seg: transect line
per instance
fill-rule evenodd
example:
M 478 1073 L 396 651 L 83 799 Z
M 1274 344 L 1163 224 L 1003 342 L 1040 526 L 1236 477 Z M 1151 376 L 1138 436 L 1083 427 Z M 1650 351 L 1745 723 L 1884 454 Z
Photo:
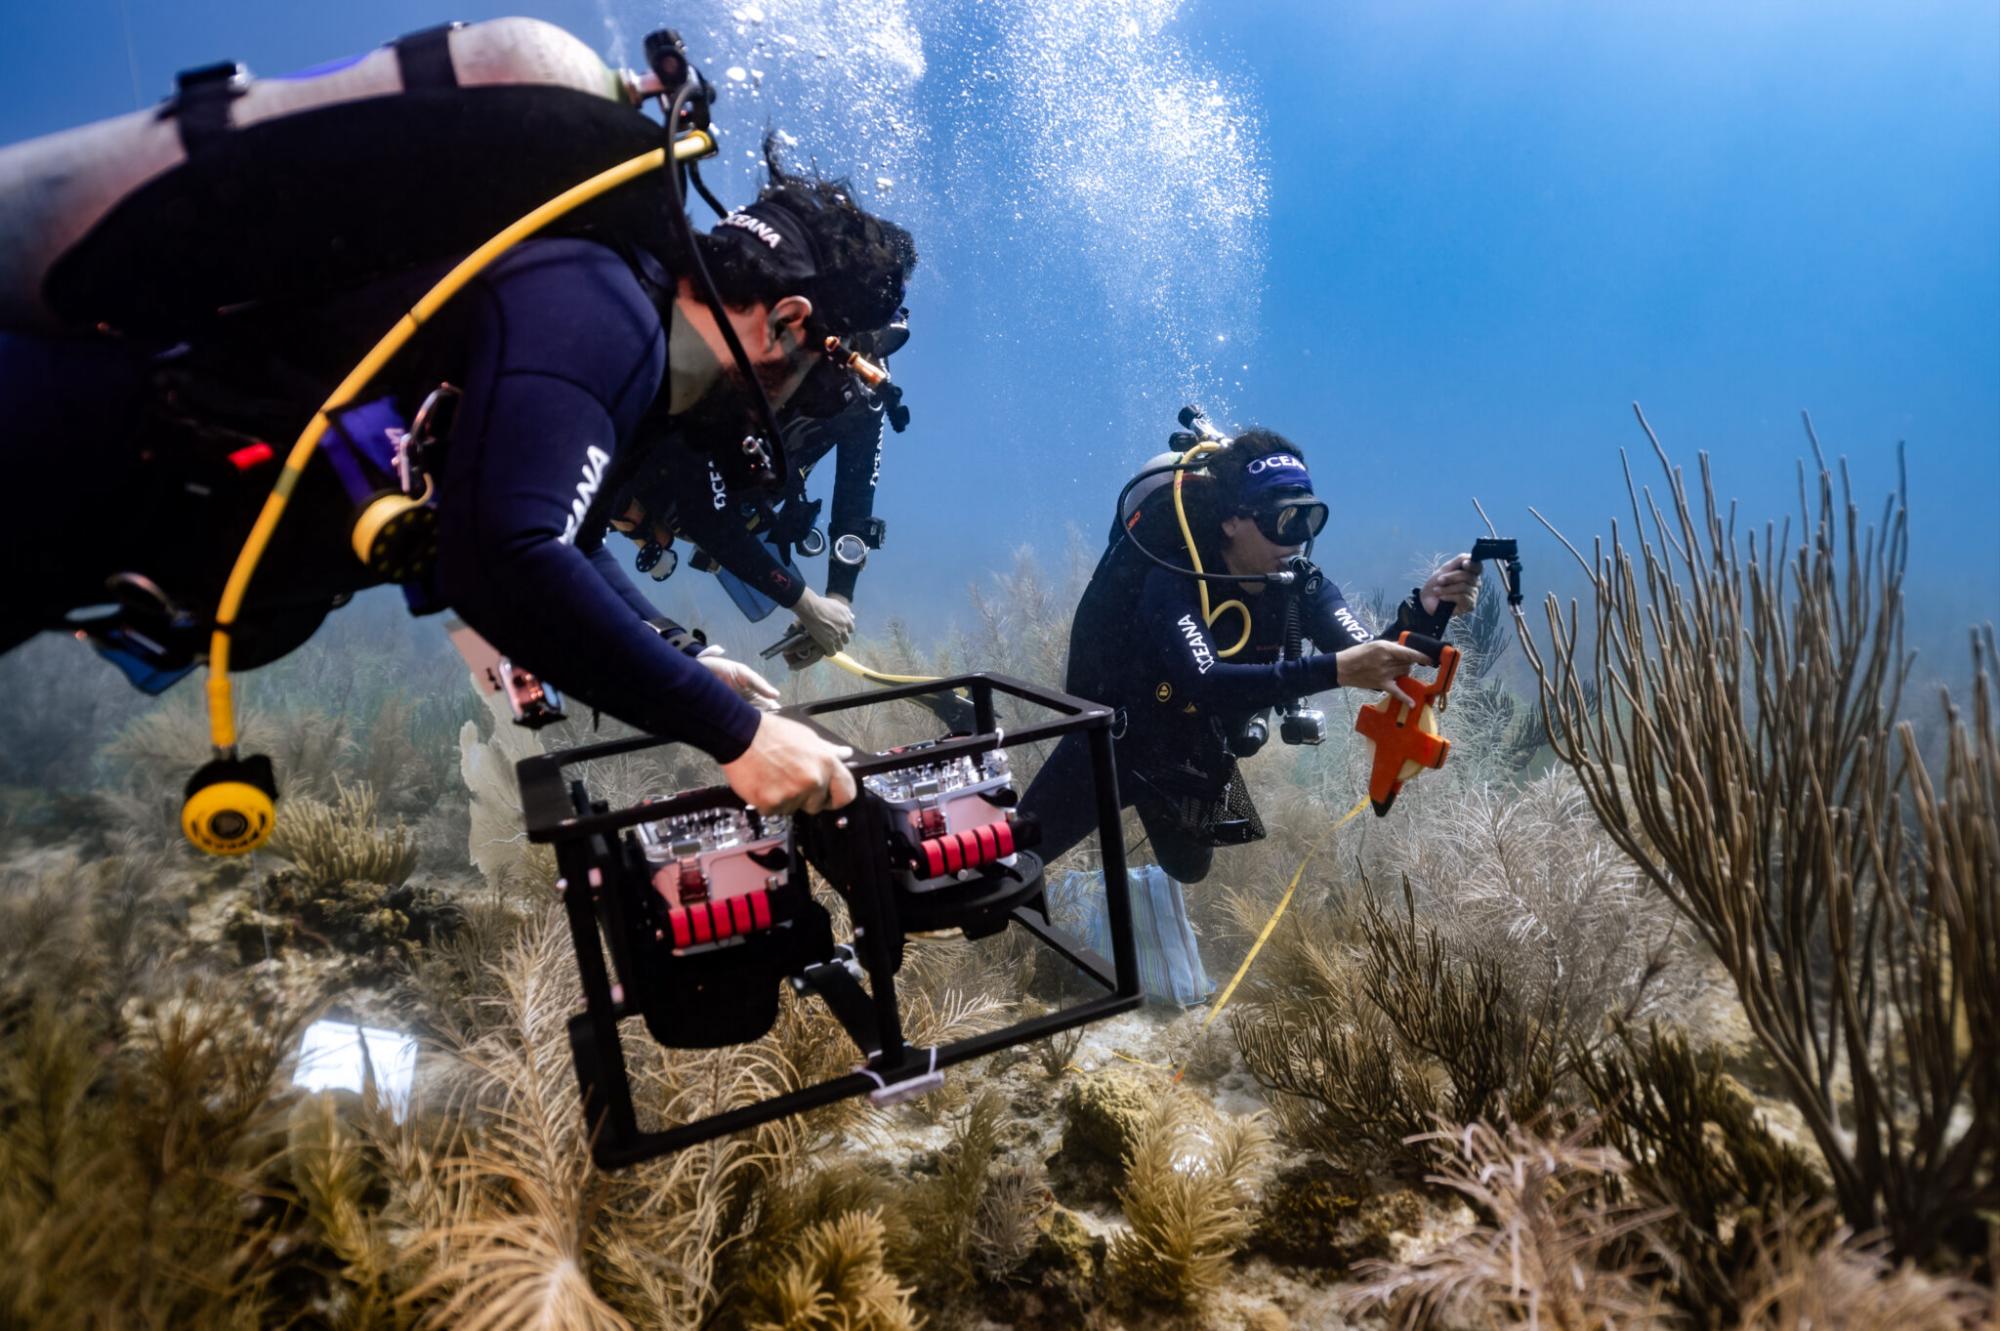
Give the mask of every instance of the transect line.
M 1241 964 L 1219 998 L 1211 1008 L 1197 1033 L 1204 1033 L 1214 1023 L 1231 999 L 1287 909 L 1311 860 L 1333 834 L 1368 807 L 1369 799 L 1365 796 L 1327 831 L 1321 842 L 1308 851 L 1295 872 L 1286 891 Z M 1185 1070 L 1186 1058 L 1174 1071 L 1173 1082 L 1180 1083 Z

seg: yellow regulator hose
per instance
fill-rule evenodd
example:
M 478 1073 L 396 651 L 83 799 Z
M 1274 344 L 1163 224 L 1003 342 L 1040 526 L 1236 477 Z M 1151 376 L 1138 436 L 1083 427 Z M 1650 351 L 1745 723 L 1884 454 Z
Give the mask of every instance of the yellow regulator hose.
M 1225 445 L 1214 443 L 1199 443 L 1183 454 L 1174 475 L 1173 486 L 1175 510 L 1193 569 L 1198 575 L 1205 572 L 1184 506 L 1183 483 L 1186 474 L 1185 465 L 1195 458 L 1220 449 Z M 1211 628 L 1224 613 L 1234 609 L 1242 617 L 1243 629 L 1239 638 L 1230 648 L 1217 650 L 1219 658 L 1226 658 L 1237 655 L 1247 644 L 1252 632 L 1252 616 L 1247 604 L 1242 599 L 1231 599 L 1211 608 L 1207 578 L 1197 578 L 1198 593 L 1202 609 L 1204 626 Z
M 372 349 L 328 397 L 297 438 L 233 566 L 220 599 L 209 651 L 207 693 L 212 744 L 220 755 L 234 750 L 238 737 L 229 670 L 230 632 L 255 572 L 318 441 L 330 427 L 330 417 L 346 407 L 439 309 L 482 271 L 513 247 L 555 220 L 615 188 L 666 164 L 668 157 L 663 147 L 635 157 L 569 188 L 506 227 L 466 257 L 422 297 Z M 673 159 L 679 163 L 713 154 L 716 143 L 707 131 L 695 130 L 678 137 L 673 146 Z

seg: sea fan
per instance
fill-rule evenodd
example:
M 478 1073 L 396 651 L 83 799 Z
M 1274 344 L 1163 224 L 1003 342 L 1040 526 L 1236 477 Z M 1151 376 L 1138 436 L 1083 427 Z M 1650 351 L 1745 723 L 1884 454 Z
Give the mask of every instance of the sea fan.
M 911 1288 L 898 1285 L 885 1268 L 883 1225 L 878 1213 L 853 1211 L 831 1220 L 814 1224 L 805 1232 L 782 1267 L 753 1282 L 747 1292 L 749 1331 L 909 1331 L 921 1324 L 910 1303 Z
M 1627 1163 L 1615 1151 L 1587 1145 L 1589 1126 L 1552 1141 L 1516 1125 L 1502 1134 L 1482 1123 L 1432 1136 L 1449 1151 L 1446 1165 L 1431 1181 L 1461 1194 L 1481 1219 L 1472 1229 L 1438 1248 L 1406 1262 L 1367 1262 L 1358 1267 L 1366 1281 L 1345 1299 L 1356 1314 L 1385 1307 L 1404 1329 L 1475 1322 L 1493 1328 L 1548 1328 L 1552 1331 L 1610 1331 L 1667 1324 L 1671 1320 L 1630 1256 L 1627 1239 L 1670 1214 L 1666 1209 L 1645 1210 L 1616 1200 L 1616 1189 L 1605 1186 L 1624 1175 Z

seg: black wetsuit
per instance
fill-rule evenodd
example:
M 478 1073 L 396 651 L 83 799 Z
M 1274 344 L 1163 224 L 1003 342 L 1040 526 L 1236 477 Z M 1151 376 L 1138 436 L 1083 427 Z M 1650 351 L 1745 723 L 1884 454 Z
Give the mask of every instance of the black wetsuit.
M 1072 694 L 1117 709 L 1117 777 L 1122 805 L 1137 808 L 1155 857 L 1170 876 L 1185 882 L 1200 881 L 1209 872 L 1214 846 L 1187 825 L 1184 808 L 1219 800 L 1236 771 L 1230 741 L 1258 711 L 1338 686 L 1335 653 L 1372 639 L 1332 581 L 1322 576 L 1300 598 L 1300 625 L 1315 651 L 1283 661 L 1283 596 L 1275 587 L 1245 598 L 1232 583 L 1210 584 L 1211 603 L 1240 599 L 1252 610 L 1249 643 L 1226 660 L 1218 652 L 1242 635 L 1240 614 L 1226 611 L 1211 630 L 1204 625 L 1197 582 L 1145 562 L 1129 542 L 1119 538 L 1100 561 L 1073 618 L 1065 687 Z M 1021 807 L 1042 823 L 1041 855 L 1051 860 L 1096 829 L 1096 807 L 1089 795 L 1089 758 L 1084 736 L 1062 740 L 1025 795 Z M 1408 631 L 1436 635 L 1444 617 L 1428 615 L 1414 591 L 1382 638 Z M 1171 554 L 1155 545 L 1163 556 L 1184 563 L 1184 549 Z
M 668 340 L 652 292 L 673 287 L 657 264 L 582 239 L 525 242 L 471 283 L 371 390 L 412 400 L 443 379 L 465 390 L 440 483 L 438 548 L 432 592 L 506 656 L 584 702 L 646 731 L 692 742 L 723 762 L 739 757 L 755 734 L 760 715 L 646 622 L 657 614 L 601 544 L 607 493 L 664 378 Z M 100 600 L 106 576 L 129 569 L 148 575 L 184 605 L 209 613 L 276 463 L 244 472 L 240 495 L 217 494 L 213 448 L 161 423 L 162 417 L 203 415 L 201 383 L 163 404 L 158 360 L 111 344 L 0 338 L 0 444 L 11 478 L 30 487 L 0 534 L 10 579 L 0 617 L 0 651 L 11 647 L 78 606 Z M 380 282 L 314 308 L 247 317 L 213 339 L 237 371 L 232 407 L 259 390 L 314 405 L 437 274 L 430 270 Z M 330 607 L 371 580 L 346 543 L 352 505 L 324 462 L 314 461 L 254 582 L 240 622 L 243 665 L 271 659 L 305 639 Z M 187 479 L 196 454 L 207 471 L 192 490 Z M 278 413 L 296 431 L 307 415 Z M 267 434 L 282 450 L 293 437 Z
M 811 469 L 831 452 L 836 456 L 831 518 L 826 532 L 829 549 L 843 534 L 868 535 L 884 437 L 882 410 L 859 397 L 848 408 L 825 420 L 789 415 L 781 425 L 792 488 L 783 508 L 774 508 L 767 494 L 743 494 L 714 467 L 707 453 L 691 446 L 680 432 L 663 429 L 647 475 L 630 489 L 645 511 L 751 588 L 787 610 L 797 604 L 807 586 L 781 559 L 768 537 L 775 524 L 794 543 L 817 514 L 817 505 L 806 505 L 804 486 Z M 825 591 L 852 600 L 861 569 L 830 558 Z
M 785 426 L 787 455 L 799 473 L 798 489 L 786 507 L 804 502 L 803 486 L 811 467 L 831 452 L 835 458 L 831 509 L 825 532 L 829 551 L 846 534 L 861 538 L 872 547 L 879 542 L 872 520 L 876 489 L 879 482 L 884 438 L 884 414 L 880 404 L 859 398 L 839 414 L 821 421 L 801 417 Z M 829 553 L 825 592 L 852 601 L 862 568 L 833 559 Z

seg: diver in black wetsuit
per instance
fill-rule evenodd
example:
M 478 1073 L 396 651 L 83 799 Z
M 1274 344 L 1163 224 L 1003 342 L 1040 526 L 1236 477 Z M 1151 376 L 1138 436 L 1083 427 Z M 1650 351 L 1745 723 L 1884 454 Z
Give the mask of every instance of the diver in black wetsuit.
M 869 550 L 880 546 L 883 524 L 872 514 L 887 419 L 902 429 L 909 415 L 896 400 L 849 377 L 811 383 L 780 420 L 790 475 L 782 501 L 761 490 L 745 492 L 712 466 L 706 453 L 676 433 L 660 441 L 645 473 L 622 494 L 613 524 L 642 544 L 637 566 L 659 580 L 671 575 L 676 563 L 673 547 L 677 537 L 693 545 L 695 566 L 736 579 L 730 595 L 754 623 L 776 606 L 791 610 L 807 638 L 785 652 L 786 663 L 796 670 L 845 648 L 854 631 L 853 598 Z M 907 340 L 907 322 L 902 311 L 890 327 L 849 339 L 850 345 L 881 366 Z M 829 559 L 824 594 L 813 592 L 791 561 L 790 554 L 814 536 Z M 814 468 L 831 454 L 834 460 L 830 518 L 823 533 L 814 530 L 824 501 L 809 500 L 805 487 Z
M 1236 759 L 1255 750 L 1260 712 L 1340 685 L 1400 692 L 1395 682 L 1426 657 L 1389 639 L 1406 630 L 1436 637 L 1452 614 L 1471 609 L 1479 567 L 1465 554 L 1447 561 L 1399 607 L 1396 621 L 1375 638 L 1357 621 L 1334 582 L 1311 569 L 1293 590 L 1257 583 L 1211 583 L 1211 603 L 1240 600 L 1250 621 L 1227 609 L 1207 626 L 1196 580 L 1148 561 L 1119 524 L 1083 595 L 1073 620 L 1065 688 L 1071 694 L 1116 708 L 1117 788 L 1126 807 L 1136 806 L 1158 862 L 1172 878 L 1191 883 L 1207 876 L 1215 848 L 1261 835 Z M 1238 436 L 1185 481 L 1185 505 L 1203 569 L 1255 575 L 1283 571 L 1324 524 L 1328 508 L 1316 497 L 1300 449 L 1273 431 L 1253 430 Z M 1087 746 L 1074 734 L 1060 743 L 1023 798 L 1022 807 L 1042 824 L 1041 853 L 1051 860 L 1095 829 Z M 1183 564 L 1188 551 L 1166 487 L 1128 519 L 1145 548 Z M 1283 660 L 1283 597 L 1298 594 L 1299 623 L 1316 652 Z
M 427 391 L 446 380 L 464 391 L 438 470 L 438 551 L 423 588 L 405 590 L 428 609 L 451 608 L 514 663 L 633 726 L 695 744 L 717 758 L 736 793 L 763 811 L 817 810 L 853 796 L 837 747 L 739 698 L 770 689 L 747 667 L 696 660 L 684 635 L 662 636 L 656 613 L 602 546 L 611 495 L 638 464 L 631 443 L 649 410 L 724 448 L 745 436 L 746 398 L 709 306 L 669 269 L 672 254 L 575 238 L 523 242 L 452 300 L 371 390 L 391 395 L 405 420 Z M 153 616 L 150 644 L 191 662 L 206 645 L 205 620 L 276 468 L 261 437 L 289 439 L 328 390 L 441 272 L 441 266 L 374 283 L 303 309 L 261 309 L 223 317 L 190 347 L 157 349 L 90 340 L 0 339 L 0 416 L 9 475 L 32 496 L 0 534 L 0 554 L 13 576 L 0 611 L 0 651 L 107 599 L 107 580 L 116 578 L 120 596 L 188 612 Z M 787 403 L 810 377 L 834 371 L 823 340 L 882 327 L 900 306 L 912 247 L 901 229 L 861 211 L 836 183 L 774 173 L 761 197 L 698 239 L 733 326 L 773 404 Z M 315 463 L 305 474 L 236 623 L 237 663 L 250 667 L 285 654 L 371 577 L 347 544 L 354 507 L 333 467 Z

